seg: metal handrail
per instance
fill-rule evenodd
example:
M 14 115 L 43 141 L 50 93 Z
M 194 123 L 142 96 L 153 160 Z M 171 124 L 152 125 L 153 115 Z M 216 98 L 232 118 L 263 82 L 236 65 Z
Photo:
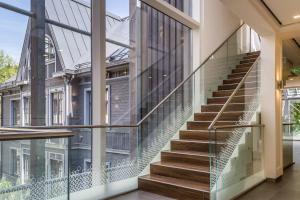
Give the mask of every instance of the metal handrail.
M 208 130 L 213 130 L 216 123 L 219 119 L 228 106 L 231 101 L 238 91 L 242 86 L 248 77 L 252 70 L 256 65 L 260 59 L 260 56 L 259 56 L 247 72 L 246 74 L 240 82 L 229 98 L 228 98 L 226 102 L 223 106 L 220 111 L 216 116 L 208 128 Z
M 43 129 L 60 129 L 65 128 L 63 129 L 74 128 L 119 128 L 123 127 L 131 128 L 138 127 L 149 117 L 164 103 L 180 88 L 194 75 L 206 64 L 209 60 L 227 41 L 246 24 L 242 23 L 239 27 L 224 40 L 207 58 L 203 61 L 199 67 L 198 67 L 190 74 L 176 87 L 163 99 L 146 115 L 136 124 L 128 125 L 71 125 L 51 126 L 33 126 L 19 127 L 20 128 L 26 129 L 30 128 Z M 14 127 L 17 128 L 19 128 L 18 127 Z
M 216 126 L 215 125 L 214 130 L 220 129 L 224 129 L 239 128 L 246 128 L 261 127 L 265 127 L 265 125 L 263 124 L 251 124 L 249 125 L 232 125 Z
M 41 139 L 60 138 L 64 138 L 71 137 L 75 135 L 74 133 L 68 130 L 61 130 L 43 129 L 39 129 L 11 128 L 0 128 L 0 131 L 5 131 L 5 133 L 0 133 L 0 141 L 22 140 L 28 140 Z

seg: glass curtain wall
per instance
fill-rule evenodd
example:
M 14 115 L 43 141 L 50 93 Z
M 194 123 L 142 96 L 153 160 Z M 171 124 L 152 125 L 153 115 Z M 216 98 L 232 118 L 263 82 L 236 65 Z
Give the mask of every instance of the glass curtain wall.
M 1 125 L 5 127 L 27 127 L 32 125 L 51 126 L 93 125 L 92 113 L 96 112 L 92 106 L 91 49 L 91 9 L 92 3 L 88 0 L 36 0 L 14 1 L 0 0 L 1 2 L 24 10 L 20 14 L 0 7 L 1 32 L 5 33 L 1 37 L 1 56 L 7 59 L 1 64 L 0 69 L 9 71 L 9 76 L 5 77 L 0 76 L 1 110 Z M 121 125 L 136 124 L 157 105 L 191 73 L 191 32 L 189 28 L 140 1 L 132 0 L 106 0 L 106 52 L 98 52 L 106 54 L 106 102 L 107 108 L 106 123 L 110 125 Z M 71 193 L 79 192 L 92 187 L 94 178 L 92 172 L 92 144 L 92 128 L 74 128 L 75 137 L 69 138 L 62 138 L 1 143 L 1 152 L 10 156 L 8 165 L 1 163 L 1 180 L 8 184 L 8 190 L 18 186 L 21 193 L 40 194 L 45 195 L 47 199 L 65 195 L 67 182 Z M 141 128 L 106 128 L 106 151 L 105 170 L 113 172 L 105 180 L 111 182 L 137 176 L 137 171 L 121 176 L 128 169 L 128 159 L 137 158 L 138 137 L 142 130 L 147 135 L 153 134 L 160 125 L 159 119 L 163 120 L 172 114 L 172 119 L 180 116 L 171 111 L 180 112 L 180 108 L 190 111 L 185 105 L 191 103 L 191 89 L 185 95 L 183 89 L 172 95 L 172 101 L 162 105 Z M 45 20 L 38 16 L 44 28 L 38 38 L 34 37 L 33 30 L 38 20 L 30 17 L 38 5 L 42 5 L 44 1 Z M 178 0 L 166 1 L 185 13 L 190 14 L 191 5 L 188 1 Z M 32 185 L 27 187 L 42 189 L 33 192 L 25 188 L 26 184 L 36 184 L 37 178 L 42 187 Z M 145 148 L 155 141 L 155 137 L 145 137 Z M 37 71 L 42 74 L 38 83 L 35 77 Z M 192 88 L 191 80 L 183 86 L 186 88 Z M 0 189 L 0 195 L 10 193 L 7 189 L 2 194 Z M 174 124 L 174 133 L 178 127 Z M 38 199 L 38 197 L 29 196 L 33 199 Z M 115 163 L 120 163 L 117 169 Z M 160 150 L 156 148 L 152 153 Z

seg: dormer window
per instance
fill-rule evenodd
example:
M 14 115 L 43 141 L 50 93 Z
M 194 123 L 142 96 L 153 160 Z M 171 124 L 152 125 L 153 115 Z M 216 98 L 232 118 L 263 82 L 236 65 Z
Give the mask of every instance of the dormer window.
M 46 76 L 47 78 L 51 78 L 53 74 L 57 72 L 56 65 L 56 56 L 55 47 L 53 41 L 50 36 L 46 35 L 45 38 L 45 53 L 46 71 Z
M 55 49 L 54 44 L 52 40 L 49 36 L 46 35 L 45 40 L 45 57 L 46 63 L 55 62 Z

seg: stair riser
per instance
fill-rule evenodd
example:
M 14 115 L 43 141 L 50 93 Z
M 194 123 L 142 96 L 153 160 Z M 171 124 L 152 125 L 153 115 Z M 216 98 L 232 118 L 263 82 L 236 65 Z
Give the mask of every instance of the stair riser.
M 237 84 L 241 82 L 242 78 L 238 78 L 236 79 L 228 79 L 223 81 L 223 84 Z M 247 77 L 247 82 L 253 82 L 257 81 L 256 77 Z
M 187 129 L 190 130 L 207 130 L 209 126 L 212 123 L 210 122 L 203 122 L 189 121 L 191 122 L 187 122 Z M 234 120 L 233 122 L 218 122 L 215 124 L 220 126 L 223 125 L 233 125 L 235 124 Z
M 161 155 L 161 159 L 162 161 L 171 162 L 188 163 L 192 164 L 196 164 L 204 166 L 209 166 L 210 160 L 210 158 L 208 157 L 203 156 L 189 155 L 185 155 L 168 152 L 162 152 Z
M 214 149 L 213 150 L 218 152 L 221 150 L 221 146 L 223 145 L 213 143 L 209 144 L 210 143 L 200 143 L 202 144 L 191 142 L 187 142 L 175 141 L 171 141 L 171 150 L 178 150 L 195 151 L 206 152 L 210 152 L 210 149 Z
M 232 90 L 237 89 L 235 88 L 239 85 L 237 84 L 226 84 L 228 85 L 224 85 L 218 86 L 218 90 Z M 242 85 L 240 89 L 242 89 L 247 88 L 245 89 L 257 87 L 257 83 L 255 82 L 246 82 L 246 83 Z
M 211 105 L 202 106 L 201 109 L 202 112 L 219 112 L 223 106 L 224 105 L 215 105 L 211 104 Z M 228 105 L 227 109 L 225 110 L 228 111 L 244 111 L 245 109 L 245 105 L 241 104 L 234 104 L 232 105 Z
M 208 132 L 204 133 L 190 132 L 181 131 L 179 137 L 180 139 L 201 140 L 211 140 L 212 134 L 211 134 Z M 219 141 L 224 141 L 232 134 L 229 132 L 218 132 L 217 139 Z
M 209 184 L 210 180 L 210 176 L 209 173 L 202 172 L 179 168 L 172 167 L 168 167 L 161 165 L 151 165 L 150 169 L 150 173 L 153 174 L 170 177 L 188 180 L 202 182 L 200 183 L 205 183 Z
M 207 104 L 225 104 L 228 99 L 228 97 L 221 97 L 219 98 L 212 98 L 207 100 Z M 241 96 L 237 96 L 239 97 L 233 97 L 231 101 L 229 102 L 234 103 L 244 103 L 249 101 L 253 98 L 248 96 L 247 97 Z
M 240 68 L 234 69 L 233 68 L 232 73 L 237 73 L 248 72 L 250 68 L 248 67 L 242 67 L 244 68 Z
M 248 69 L 253 65 L 251 63 L 247 63 L 245 64 L 238 64 L 236 67 L 236 69 L 244 68 L 248 68 Z
M 246 60 L 249 59 L 257 59 L 258 55 L 257 54 L 255 55 L 249 55 L 242 58 Z
M 161 195 L 172 198 L 186 200 L 209 200 L 210 196 L 209 193 L 208 193 L 187 188 L 182 188 L 180 187 L 167 184 L 149 181 L 147 180 L 139 179 L 138 183 L 139 187 L 139 189 L 149 192 Z
M 237 92 L 236 95 L 237 96 L 241 96 L 246 94 L 248 95 L 252 95 L 256 93 L 257 91 L 257 89 L 255 88 L 249 88 L 242 90 L 242 89 Z M 233 91 L 234 90 L 229 90 L 227 91 L 221 91 L 213 92 L 213 97 L 227 97 L 231 96 L 231 95 Z
M 194 115 L 194 120 L 199 121 L 211 121 L 216 117 L 217 113 L 215 114 L 198 113 Z M 225 121 L 237 121 L 240 117 L 242 115 L 241 113 L 233 114 L 235 113 L 226 114 L 228 113 L 223 113 L 221 117 L 218 119 Z
M 240 64 L 247 64 L 254 63 L 256 59 L 247 59 L 249 60 L 244 60 L 240 61 Z

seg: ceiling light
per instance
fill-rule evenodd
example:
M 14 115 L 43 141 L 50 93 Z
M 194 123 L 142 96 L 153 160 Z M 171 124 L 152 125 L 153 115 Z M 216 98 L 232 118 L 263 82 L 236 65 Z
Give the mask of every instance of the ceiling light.
M 296 15 L 292 18 L 296 19 L 300 19 L 300 15 Z

